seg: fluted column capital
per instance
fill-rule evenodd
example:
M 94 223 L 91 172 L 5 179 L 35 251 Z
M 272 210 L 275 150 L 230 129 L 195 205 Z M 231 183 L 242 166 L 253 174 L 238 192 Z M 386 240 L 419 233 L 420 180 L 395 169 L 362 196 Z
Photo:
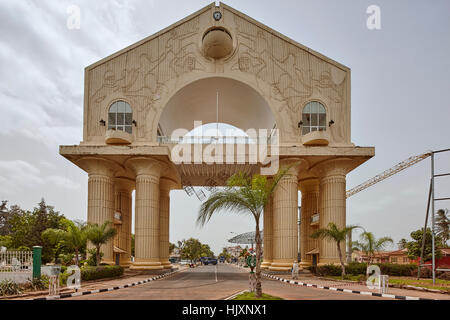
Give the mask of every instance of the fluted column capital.
M 300 173 L 307 169 L 309 166 L 308 162 L 304 159 L 300 158 L 286 158 L 279 160 L 280 169 L 288 169 L 286 176 L 290 176 L 298 178 L 300 175 Z
M 163 177 L 161 177 L 160 180 L 159 187 L 160 185 L 160 190 L 167 192 L 169 192 L 174 189 L 176 189 L 178 185 L 177 182 L 176 182 L 171 179 Z
M 315 173 L 320 179 L 324 179 L 324 178 L 336 176 L 345 177 L 355 166 L 355 160 L 348 158 L 337 158 L 333 159 L 327 160 L 317 163 L 310 170 Z
M 90 175 L 101 175 L 111 177 L 115 176 L 115 173 L 123 169 L 121 165 L 115 162 L 110 160 L 97 157 L 85 157 L 78 159 L 75 163 Z
M 141 157 L 129 158 L 125 163 L 126 166 L 133 170 L 136 176 L 147 175 L 153 176 L 159 179 L 164 164 L 160 161 L 153 158 Z
M 114 181 L 115 191 L 118 192 L 125 192 L 129 193 L 133 191 L 135 188 L 135 182 L 129 179 L 125 178 L 115 178 Z
M 302 193 L 319 192 L 319 186 L 320 182 L 319 179 L 315 179 L 311 178 L 312 179 L 301 180 L 299 183 L 299 188 Z

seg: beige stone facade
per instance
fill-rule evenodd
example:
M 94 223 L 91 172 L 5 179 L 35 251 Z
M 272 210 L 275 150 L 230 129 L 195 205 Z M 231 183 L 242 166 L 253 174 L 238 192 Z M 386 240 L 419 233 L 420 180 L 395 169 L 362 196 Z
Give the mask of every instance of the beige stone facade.
M 268 164 L 251 158 L 257 152 L 251 144 L 227 141 L 211 145 L 173 139 L 173 134 L 177 129 L 193 130 L 199 120 L 204 124 L 218 122 L 230 124 L 245 131 L 250 129 L 275 131 L 279 147 L 276 153 L 281 165 L 296 164 L 281 182 L 265 212 L 264 267 L 274 270 L 288 270 L 297 259 L 298 245 L 297 221 L 298 211 L 298 191 L 302 190 L 302 232 L 300 237 L 302 265 L 313 264 L 313 254 L 317 263 L 334 263 L 338 260 L 336 248 L 330 243 L 308 238 L 314 228 L 325 227 L 330 221 L 344 227 L 346 220 L 345 186 L 346 174 L 374 156 L 375 150 L 371 147 L 357 147 L 351 142 L 350 119 L 350 69 L 286 37 L 228 6 L 211 4 L 177 23 L 86 68 L 85 74 L 84 127 L 83 141 L 78 146 L 61 146 L 59 153 L 89 174 L 87 221 L 97 223 L 117 220 L 114 215 L 119 212 L 118 237 L 102 247 L 105 263 L 117 263 L 134 268 L 159 270 L 170 267 L 169 254 L 170 190 L 193 186 L 223 185 L 228 177 L 236 172 L 256 173 Z M 131 191 L 135 189 L 135 260 L 131 263 Z M 183 149 L 183 162 L 174 160 L 179 148 Z M 214 155 L 214 162 L 201 158 L 204 154 Z M 318 214 L 320 220 L 311 222 Z

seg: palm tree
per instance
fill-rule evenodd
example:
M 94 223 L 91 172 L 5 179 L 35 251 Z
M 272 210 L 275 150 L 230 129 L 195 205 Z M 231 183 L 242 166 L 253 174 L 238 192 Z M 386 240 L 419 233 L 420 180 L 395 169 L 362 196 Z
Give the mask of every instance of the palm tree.
M 346 276 L 345 269 L 345 265 L 343 257 L 342 249 L 341 244 L 346 242 L 347 235 L 355 229 L 361 227 L 357 226 L 349 226 L 339 229 L 335 223 L 330 222 L 327 227 L 328 228 L 323 228 L 316 231 L 310 236 L 313 238 L 318 238 L 330 240 L 335 242 L 337 246 L 338 252 L 342 270 L 342 277 Z
M 76 265 L 79 266 L 79 253 L 82 248 L 86 246 L 87 240 L 86 223 L 76 221 L 74 222 L 64 219 L 63 224 L 67 225 L 66 226 L 66 230 L 56 229 L 48 229 L 44 231 L 43 236 L 46 237 L 55 243 L 59 243 L 63 246 L 69 251 L 75 253 L 75 257 Z
M 448 211 L 447 209 L 441 209 L 437 211 L 436 215 L 436 219 L 437 235 L 441 237 L 442 239 L 443 245 L 446 246 L 447 242 L 450 238 L 450 219 L 447 217 Z
M 41 238 L 47 240 L 52 246 L 53 244 L 54 263 L 58 265 L 58 258 L 63 246 L 62 242 L 64 238 L 64 235 L 65 231 L 61 229 L 57 229 L 49 228 L 42 232 Z
M 99 267 L 101 258 L 100 257 L 100 246 L 107 243 L 108 241 L 116 235 L 117 231 L 113 226 L 110 221 L 107 221 L 100 226 L 97 224 L 89 224 L 87 230 L 87 239 L 95 246 L 96 250 L 96 263 Z
M 392 238 L 388 237 L 384 237 L 376 239 L 373 233 L 365 231 L 360 236 L 360 241 L 353 242 L 353 246 L 367 255 L 368 259 L 368 267 L 372 263 L 375 253 L 384 250 L 388 244 L 393 244 Z
M 75 253 L 75 261 L 77 266 L 79 266 L 79 255 L 80 251 L 86 246 L 87 242 L 87 227 L 86 223 L 74 221 L 76 222 L 71 222 L 67 228 L 67 230 L 64 234 L 64 239 L 63 241 L 64 245 Z
M 202 205 L 199 212 L 197 223 L 203 226 L 210 220 L 213 214 L 223 210 L 228 210 L 232 212 L 248 214 L 255 219 L 256 234 L 255 238 L 256 244 L 256 287 L 255 294 L 258 299 L 262 296 L 261 274 L 262 242 L 260 231 L 260 222 L 261 214 L 274 192 L 279 182 L 286 174 L 290 167 L 284 169 L 280 169 L 276 175 L 269 181 L 267 177 L 256 174 L 251 177 L 243 173 L 237 173 L 227 180 L 227 188 L 223 191 L 219 191 L 212 193 L 206 201 Z

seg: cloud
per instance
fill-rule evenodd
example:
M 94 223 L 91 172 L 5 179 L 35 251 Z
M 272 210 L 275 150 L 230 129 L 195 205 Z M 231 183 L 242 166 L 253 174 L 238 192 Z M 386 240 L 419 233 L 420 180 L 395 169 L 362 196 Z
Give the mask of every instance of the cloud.
M 6 199 L 10 196 L 15 195 L 28 189 L 33 189 L 45 187 L 54 187 L 72 190 L 79 189 L 80 185 L 66 177 L 55 175 L 47 175 L 36 166 L 22 160 L 6 161 L 0 160 L 0 195 Z

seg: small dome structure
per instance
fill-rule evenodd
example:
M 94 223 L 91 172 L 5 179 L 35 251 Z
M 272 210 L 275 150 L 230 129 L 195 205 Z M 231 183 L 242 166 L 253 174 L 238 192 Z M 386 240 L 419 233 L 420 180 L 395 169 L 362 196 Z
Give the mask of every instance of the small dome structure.
M 230 33 L 226 29 L 217 27 L 207 31 L 203 37 L 202 49 L 205 56 L 216 59 L 224 58 L 232 53 L 233 47 L 233 41 Z

